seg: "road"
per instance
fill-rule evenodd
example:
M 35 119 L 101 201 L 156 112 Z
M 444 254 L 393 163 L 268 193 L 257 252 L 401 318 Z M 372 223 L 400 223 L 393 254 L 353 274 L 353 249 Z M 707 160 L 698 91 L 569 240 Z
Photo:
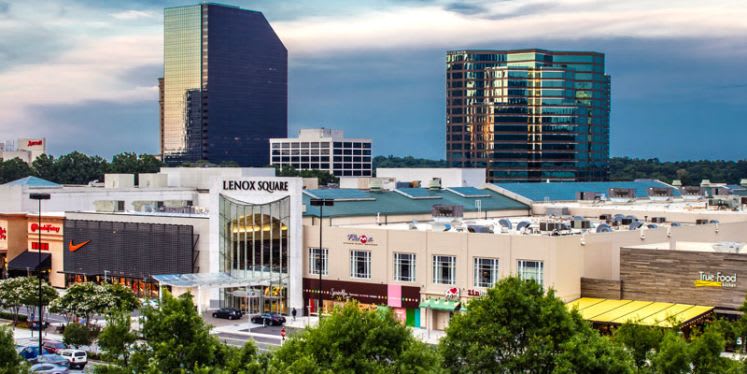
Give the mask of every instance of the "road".
M 250 339 L 254 340 L 259 350 L 263 352 L 267 352 L 280 346 L 281 339 L 272 337 L 248 336 L 243 334 L 239 334 L 224 332 L 214 334 L 223 342 L 230 345 L 241 347 Z

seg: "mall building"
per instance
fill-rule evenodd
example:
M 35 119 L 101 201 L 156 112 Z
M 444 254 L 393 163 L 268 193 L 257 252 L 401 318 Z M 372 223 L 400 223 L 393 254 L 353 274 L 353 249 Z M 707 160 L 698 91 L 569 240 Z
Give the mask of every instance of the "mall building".
M 469 299 L 482 295 L 494 283 L 509 274 L 535 280 L 581 310 L 583 316 L 600 323 L 622 323 L 628 314 L 617 315 L 602 307 L 627 306 L 614 309 L 621 313 L 638 305 L 646 308 L 630 315 L 669 315 L 667 308 L 690 312 L 686 321 L 695 321 L 713 313 L 733 314 L 743 295 L 739 265 L 741 243 L 747 242 L 747 215 L 734 187 L 714 197 L 709 191 L 679 188 L 657 181 L 513 184 L 484 184 L 480 186 L 444 186 L 436 169 L 427 188 L 414 188 L 404 181 L 384 184 L 362 183 L 367 189 L 307 189 L 302 178 L 278 178 L 272 169 L 226 168 L 163 168 L 160 173 L 135 176 L 108 175 L 104 183 L 85 186 L 62 186 L 32 177 L 0 186 L 0 254 L 5 256 L 10 275 L 44 271 L 53 286 L 63 288 L 80 281 L 117 282 L 128 286 L 144 297 L 155 297 L 163 287 L 175 293 L 192 292 L 201 310 L 233 305 L 251 313 L 263 311 L 310 313 L 326 312 L 348 300 L 358 300 L 363 308 L 390 308 L 406 325 L 443 330 L 452 315 L 469 309 Z M 38 224 L 37 202 L 27 198 L 30 192 L 49 192 L 51 199 L 42 201 L 42 225 Z M 676 275 L 667 268 L 669 254 L 683 262 Z M 643 260 L 652 265 L 645 271 L 637 264 Z M 686 294 L 705 293 L 703 297 L 688 299 Z M 46 261 L 38 264 L 38 247 Z M 36 244 L 41 229 L 42 245 Z M 715 200 L 740 203 L 719 204 Z M 327 201 L 321 207 L 313 201 Z

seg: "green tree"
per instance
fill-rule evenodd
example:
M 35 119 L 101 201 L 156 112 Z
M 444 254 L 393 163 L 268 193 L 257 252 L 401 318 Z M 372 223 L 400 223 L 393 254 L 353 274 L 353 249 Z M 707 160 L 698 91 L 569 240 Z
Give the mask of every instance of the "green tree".
M 29 176 L 33 174 L 31 167 L 25 162 L 18 158 L 14 158 L 9 160 L 3 160 L 0 164 L 0 183 L 5 183 L 19 179 Z
M 224 357 L 216 361 L 225 363 L 223 371 L 227 373 L 258 373 L 267 371 L 266 363 L 260 362 L 260 355 L 253 340 L 249 340 L 240 348 L 236 348 L 226 345 L 222 345 L 222 352 L 218 355 Z
M 718 328 L 714 325 L 710 325 L 705 328 L 703 332 L 692 338 L 689 348 L 689 354 L 692 364 L 692 374 L 723 373 L 727 371 L 730 366 L 730 360 L 720 356 L 725 347 L 725 340 Z
M 657 352 L 651 355 L 650 359 L 652 368 L 654 373 L 663 374 L 682 374 L 690 372 L 690 358 L 688 346 L 685 340 L 679 335 L 672 331 L 667 331 L 663 337 Z
M 144 320 L 142 331 L 143 338 L 147 343 L 147 349 L 141 349 L 132 356 L 133 370 L 137 372 L 150 371 L 168 373 L 182 371 L 191 371 L 196 367 L 224 365 L 216 361 L 221 344 L 216 337 L 209 334 L 210 326 L 206 324 L 197 311 L 190 294 L 186 293 L 175 298 L 165 290 L 158 310 L 147 306 L 141 310 Z
M 319 326 L 307 329 L 289 338 L 274 354 L 270 362 L 271 370 L 279 372 L 298 373 L 431 373 L 440 371 L 437 352 L 414 338 L 406 327 L 396 320 L 391 312 L 383 313 L 372 311 L 361 311 L 356 302 L 351 302 L 334 311 L 331 316 L 324 318 Z
M 103 178 L 108 168 L 108 164 L 105 160 L 98 156 L 94 156 L 90 157 L 82 153 L 77 151 L 61 156 L 57 159 L 56 165 L 59 172 L 59 179 L 54 182 L 66 184 L 87 184 L 94 180 L 103 181 Z
M 50 306 L 50 310 L 56 313 L 60 313 L 65 315 L 68 321 L 74 320 L 77 318 L 84 318 L 87 326 L 90 324 L 92 316 L 104 314 L 117 305 L 111 293 L 109 293 L 105 287 L 89 282 L 77 283 L 69 287 L 63 295 L 53 302 Z
M 23 304 L 24 299 L 23 298 L 24 293 L 23 290 L 28 278 L 18 277 L 16 278 L 11 278 L 0 280 L 0 306 L 10 309 L 14 319 L 14 326 L 17 325 L 20 308 Z
M 140 303 L 134 292 L 129 288 L 117 283 L 112 284 L 110 283 L 105 283 L 103 287 L 105 292 L 109 294 L 111 298 L 110 304 L 108 306 L 108 310 L 105 310 L 106 313 L 121 311 L 131 312 L 139 307 Z
M 562 352 L 562 347 L 580 328 L 581 321 L 578 317 L 574 318 L 567 310 L 563 302 L 555 296 L 553 291 L 544 292 L 542 286 L 531 280 L 523 280 L 516 277 L 509 277 L 503 279 L 487 291 L 486 295 L 471 300 L 469 304 L 469 312 L 457 314 L 451 319 L 446 331 L 446 335 L 441 341 L 439 347 L 446 366 L 451 372 L 484 372 L 507 373 L 513 372 L 536 373 L 547 373 L 554 369 L 555 357 Z
M 113 173 L 138 173 L 140 170 L 140 165 L 138 157 L 135 153 L 125 152 L 114 155 L 110 164 L 109 165 L 108 172 Z
M 12 374 L 21 373 L 21 359 L 15 348 L 13 333 L 10 329 L 5 326 L 0 326 L 0 364 L 0 374 Z
M 647 358 L 650 352 L 658 350 L 666 331 L 660 328 L 640 325 L 629 321 L 619 327 L 614 331 L 613 340 L 627 347 L 632 353 L 637 367 L 641 368 L 647 365 Z
M 102 330 L 98 337 L 98 344 L 103 349 L 105 358 L 109 361 L 118 363 L 127 368 L 130 354 L 130 349 L 138 338 L 131 330 L 131 326 L 130 313 L 122 311 L 109 315 L 107 326 Z
M 553 373 L 561 374 L 601 374 L 608 373 L 625 374 L 634 373 L 636 369 L 635 361 L 630 353 L 621 345 L 616 344 L 608 338 L 600 336 L 596 330 L 587 328 L 575 335 L 561 346 L 561 352 L 556 358 L 556 365 Z
M 21 277 L 17 285 L 19 287 L 20 299 L 22 305 L 26 306 L 27 310 L 38 312 L 38 306 L 40 301 L 39 288 L 39 278 L 35 277 Z M 44 308 L 58 298 L 58 294 L 56 290 L 44 281 L 42 281 L 41 300 L 43 314 Z
M 75 346 L 86 345 L 90 345 L 92 340 L 91 337 L 91 330 L 87 326 L 77 323 L 68 323 L 65 327 L 63 334 L 63 339 L 64 343 Z
M 164 165 L 162 161 L 152 155 L 146 154 L 141 154 L 139 157 L 139 167 L 138 169 L 140 173 L 156 173 L 160 172 L 160 168 Z
M 38 157 L 32 162 L 32 167 L 34 174 L 40 178 L 45 179 L 51 181 L 59 181 L 59 172 L 57 168 L 57 164 L 55 159 L 52 155 L 43 154 Z

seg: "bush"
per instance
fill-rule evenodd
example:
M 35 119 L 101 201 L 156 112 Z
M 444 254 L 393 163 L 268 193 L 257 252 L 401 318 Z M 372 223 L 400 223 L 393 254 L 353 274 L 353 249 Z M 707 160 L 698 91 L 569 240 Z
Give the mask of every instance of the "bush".
M 12 321 L 13 321 L 14 317 L 13 313 L 0 311 L 0 319 L 6 319 Z M 18 315 L 18 322 L 23 322 L 27 321 L 28 316 L 24 315 Z
M 92 338 L 93 333 L 86 326 L 76 323 L 70 323 L 65 327 L 63 335 L 63 339 L 64 343 L 71 345 L 77 346 L 82 345 L 90 345 Z

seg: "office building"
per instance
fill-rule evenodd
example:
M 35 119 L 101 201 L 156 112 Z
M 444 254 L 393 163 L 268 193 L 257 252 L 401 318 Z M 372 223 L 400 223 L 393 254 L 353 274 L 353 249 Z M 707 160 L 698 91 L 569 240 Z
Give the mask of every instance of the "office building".
M 322 128 L 317 129 L 304 129 L 300 130 L 297 138 L 270 139 L 271 149 L 271 165 L 290 166 L 299 170 L 325 170 L 338 177 L 347 176 L 372 176 L 372 139 L 354 138 L 344 138 L 344 131 Z
M 488 182 L 523 181 L 589 181 L 606 180 L 608 176 L 610 93 L 610 76 L 605 74 L 604 54 L 593 52 L 564 52 L 530 49 L 526 50 L 465 50 L 448 52 L 446 72 L 447 88 L 446 142 L 447 160 L 452 167 L 482 167 L 487 169 Z
M 232 161 L 242 166 L 264 166 L 268 165 L 269 137 L 287 137 L 287 50 L 262 13 L 229 6 L 205 3 L 197 5 L 167 8 L 164 13 L 163 124 L 161 134 L 162 154 L 165 162 L 172 164 L 205 160 L 217 164 Z
M 0 157 L 4 160 L 10 160 L 18 158 L 27 163 L 30 164 L 40 156 L 46 153 L 46 138 L 19 138 L 16 143 L 9 141 L 4 143 L 0 143 Z

